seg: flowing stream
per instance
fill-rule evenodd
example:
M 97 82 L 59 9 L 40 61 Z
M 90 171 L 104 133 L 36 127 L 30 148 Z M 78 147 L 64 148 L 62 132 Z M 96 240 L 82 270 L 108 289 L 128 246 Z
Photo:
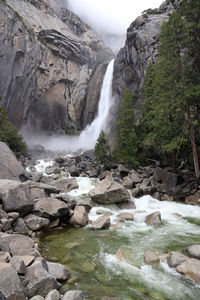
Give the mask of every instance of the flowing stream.
M 109 230 L 94 231 L 90 229 L 90 224 L 83 229 L 74 228 L 58 229 L 43 234 L 40 241 L 40 247 L 41 253 L 47 260 L 64 264 L 72 270 L 72 276 L 68 283 L 62 287 L 62 291 L 73 289 L 80 289 L 85 291 L 89 294 L 89 299 L 100 299 L 104 296 L 115 297 L 120 297 L 120 299 L 151 300 L 200 300 L 200 286 L 193 281 L 185 278 L 176 272 L 175 269 L 169 268 L 166 262 L 164 261 L 155 266 L 145 265 L 143 261 L 144 252 L 148 249 L 155 250 L 160 254 L 172 251 L 183 251 L 185 247 L 194 244 L 200 243 L 200 207 L 171 202 L 160 201 L 156 200 L 149 196 L 145 196 L 139 199 L 135 199 L 136 209 L 128 211 L 134 213 L 134 221 L 126 221 L 122 223 L 122 227 L 117 229 L 112 226 L 118 222 L 117 214 L 128 210 L 121 210 L 114 205 L 101 207 L 102 206 L 95 207 L 90 211 L 89 218 L 92 222 L 100 216 L 95 213 L 101 208 L 112 213 L 111 218 L 111 226 Z M 148 226 L 144 221 L 147 215 L 157 210 L 161 211 L 162 225 L 158 226 Z M 79 196 L 82 192 L 87 193 L 92 187 L 92 181 L 84 178 L 79 178 L 79 183 L 80 189 L 72 193 Z

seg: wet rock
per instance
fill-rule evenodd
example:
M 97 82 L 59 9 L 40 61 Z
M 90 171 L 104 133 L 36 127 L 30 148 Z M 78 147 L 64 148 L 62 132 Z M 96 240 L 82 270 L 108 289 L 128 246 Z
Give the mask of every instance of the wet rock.
M 60 282 L 66 281 L 66 280 L 70 278 L 70 273 L 69 269 L 65 266 L 61 264 L 57 263 L 54 263 L 48 262 L 47 261 L 48 271 L 52 277 L 53 277 Z
M 119 214 L 118 213 L 117 218 L 128 221 L 133 221 L 134 217 L 134 215 L 130 213 L 126 212 L 124 212 Z
M 39 230 L 48 226 L 50 221 L 48 219 L 44 218 L 31 214 L 27 215 L 29 216 L 26 216 L 24 220 L 26 225 L 30 230 L 35 231 Z
M 110 216 L 114 214 L 112 212 L 100 209 L 96 211 L 96 214 L 101 215 L 105 215 Z
M 92 223 L 91 228 L 91 229 L 96 230 L 106 229 L 109 228 L 110 224 L 110 217 L 108 216 L 103 216 L 99 217 L 96 221 Z
M 180 264 L 176 267 L 176 271 L 194 280 L 198 283 L 200 283 L 200 260 L 195 259 L 193 258 L 189 258 Z
M 57 227 L 59 225 L 60 221 L 60 220 L 61 219 L 57 218 L 54 220 L 50 221 L 49 226 L 48 224 L 48 228 L 52 229 L 53 228 Z
M 40 258 L 41 259 L 37 258 L 31 266 L 27 268 L 26 275 L 25 279 L 28 283 L 26 287 L 26 293 L 29 298 L 33 297 L 35 295 L 40 295 L 44 297 L 53 289 L 57 289 L 58 285 L 55 278 L 51 276 L 48 272 L 48 268 L 47 264 L 45 260 Z
M 133 200 L 129 200 L 131 201 L 120 202 L 122 203 L 117 203 L 117 207 L 121 209 L 136 209 L 136 206 Z
M 18 298 L 21 300 L 25 300 L 23 286 L 22 285 L 19 277 L 15 269 L 11 267 L 9 267 L 1 270 L 0 275 L 0 288 L 2 293 L 8 298 L 12 295 L 17 295 L 24 298 Z
M 193 245 L 188 247 L 185 249 L 185 250 L 189 257 L 190 256 L 191 258 L 195 258 L 200 260 L 200 245 Z
M 156 225 L 160 225 L 161 223 L 161 215 L 159 211 L 157 211 L 151 214 L 146 217 L 145 222 L 147 225 L 152 225 L 150 226 Z
M 82 195 L 80 196 L 75 198 L 74 200 L 76 201 L 76 205 L 79 206 L 84 206 L 88 214 L 89 212 L 92 208 L 94 205 L 94 203 L 91 198 L 87 195 Z
M 59 300 L 60 299 L 60 295 L 58 291 L 57 290 L 53 290 L 49 292 L 45 298 L 45 300 Z
M 69 220 L 69 223 L 75 226 L 79 226 L 81 227 L 85 226 L 88 222 L 88 214 L 84 206 L 76 206 L 74 210 L 74 214 L 72 216 Z
M 84 300 L 85 298 L 85 293 L 83 291 L 77 290 L 72 290 L 74 291 L 69 291 L 65 293 L 62 299 L 63 300 Z
M 49 198 L 42 198 L 37 200 L 34 204 L 34 210 L 33 210 L 35 214 L 41 217 L 48 218 L 54 218 L 66 216 L 69 214 L 69 209 L 67 205 L 62 201 L 59 200 L 55 198 L 47 197 Z
M 0 179 L 8 179 L 12 180 L 23 181 L 28 179 L 28 175 L 27 173 L 20 163 L 16 158 L 14 154 L 6 144 L 2 142 L 0 142 Z
M 79 186 L 78 185 L 76 178 L 63 178 L 65 179 L 60 179 L 56 181 L 55 181 L 51 184 L 62 192 L 64 193 L 69 192 L 74 189 L 78 189 Z
M 123 225 L 122 226 L 122 222 L 117 222 L 119 223 L 113 224 L 112 228 L 118 230 L 116 229 L 121 229 Z
M 92 190 L 89 194 L 92 199 L 93 200 L 98 203 L 107 204 L 122 202 L 131 200 L 130 199 L 130 196 L 128 191 L 120 184 L 114 181 L 109 177 L 105 177 L 107 178 L 101 181 L 101 182 L 97 184 L 97 187 Z
M 185 199 L 185 203 L 192 205 L 200 205 L 200 193 L 198 192 L 197 192 L 193 195 L 187 196 Z
M 176 267 L 187 259 L 188 259 L 188 257 L 180 253 L 176 252 L 171 252 L 167 257 L 167 262 L 169 266 L 169 267 L 173 268 L 177 268 Z
M 138 186 L 137 188 L 135 188 L 132 190 L 131 191 L 133 197 L 136 198 L 143 196 L 143 193 L 142 188 L 141 190 Z
M 147 250 L 146 252 L 145 250 L 144 256 L 144 260 L 145 264 L 151 264 L 158 263 L 160 261 L 159 254 L 158 256 L 157 252 L 151 250 Z
M 5 180 L 0 180 L 0 199 L 2 200 L 3 208 L 6 212 L 14 212 L 12 211 L 19 212 L 21 216 L 22 215 L 29 213 L 33 208 L 33 202 L 32 198 L 30 194 L 30 191 L 28 187 L 23 185 L 23 184 L 16 181 L 9 180 L 3 179 Z

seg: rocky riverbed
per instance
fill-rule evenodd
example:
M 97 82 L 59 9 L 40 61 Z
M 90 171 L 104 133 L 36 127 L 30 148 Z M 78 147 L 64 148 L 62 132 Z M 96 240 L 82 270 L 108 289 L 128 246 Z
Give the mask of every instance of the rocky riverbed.
M 0 143 L 0 202 L 0 291 L 2 299 L 16 300 L 32 299 L 37 300 L 48 299 L 85 299 L 88 293 L 90 299 L 100 299 L 104 297 L 114 295 L 106 289 L 96 297 L 91 298 L 90 292 L 86 291 L 83 285 L 73 284 L 71 292 L 69 284 L 65 290 L 60 289 L 65 282 L 77 283 L 73 279 L 73 272 L 61 258 L 49 256 L 43 247 L 39 238 L 45 231 L 48 237 L 57 229 L 54 245 L 62 230 L 81 231 L 83 235 L 89 235 L 92 240 L 99 239 L 104 229 L 108 233 L 108 237 L 125 236 L 117 241 L 110 254 L 103 254 L 104 260 L 103 268 L 101 260 L 101 274 L 108 272 L 108 268 L 105 264 L 110 258 L 113 263 L 110 267 L 119 264 L 121 268 L 133 266 L 138 268 L 136 273 L 150 265 L 153 275 L 158 265 L 162 266 L 163 262 L 177 274 L 182 274 L 191 280 L 194 292 L 188 299 L 198 299 L 195 295 L 199 292 L 200 274 L 200 237 L 198 232 L 200 207 L 174 203 L 174 199 L 188 203 L 199 205 L 198 191 L 191 183 L 189 172 L 184 170 L 181 175 L 174 174 L 170 169 L 163 169 L 157 166 L 155 162 L 147 167 L 141 167 L 136 170 L 130 170 L 121 165 L 115 165 L 111 171 L 102 172 L 96 166 L 91 152 L 76 156 L 62 155 L 49 159 L 42 159 L 46 152 L 39 146 L 35 158 L 32 152 L 29 160 L 24 160 L 25 169 L 16 159 L 11 151 L 4 143 Z M 137 262 L 129 262 L 131 244 L 128 243 L 128 250 L 123 248 L 124 242 L 130 239 L 129 227 L 134 234 L 131 239 L 137 240 L 138 233 L 142 238 L 139 243 L 140 254 Z M 171 237 L 167 247 L 168 235 L 176 235 L 176 226 L 179 233 L 175 243 Z M 131 299 L 129 294 L 125 293 L 125 298 L 122 292 L 120 299 Z M 99 250 L 96 254 L 92 252 L 92 256 L 98 261 Z M 181 244 L 181 229 L 186 242 Z M 162 243 L 154 237 L 163 235 Z M 145 231 L 151 242 L 146 244 Z M 140 297 L 135 299 L 146 299 L 142 291 Z M 161 293 L 162 299 L 172 299 Z M 71 243 L 78 243 L 71 236 Z M 68 247 L 75 252 L 79 250 Z M 118 270 L 120 277 L 124 276 Z M 145 277 L 144 271 L 140 276 Z M 94 262 L 88 264 L 93 267 Z M 47 245 L 49 253 L 51 248 Z M 186 289 L 189 293 L 188 283 Z M 134 283 L 134 289 L 138 287 Z M 38 162 L 36 158 L 41 158 Z M 140 246 L 144 243 L 145 247 Z

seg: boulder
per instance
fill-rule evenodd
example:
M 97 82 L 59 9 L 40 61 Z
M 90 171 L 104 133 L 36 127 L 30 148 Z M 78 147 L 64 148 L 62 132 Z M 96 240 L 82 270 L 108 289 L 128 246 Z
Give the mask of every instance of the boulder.
M 65 293 L 62 299 L 63 300 L 85 300 L 85 293 L 83 291 L 77 290 L 72 290 L 74 291 L 69 291 Z
M 198 192 L 195 193 L 195 194 L 188 196 L 185 198 L 185 202 L 186 204 L 195 205 L 200 205 L 200 193 Z
M 55 289 L 51 291 L 50 291 L 45 298 L 45 300 L 59 300 L 60 299 L 60 295 L 58 291 Z
M 198 260 L 193 258 L 189 258 L 183 262 L 176 267 L 176 271 L 194 280 L 198 283 L 200 283 L 200 260 Z
M 63 282 L 70 278 L 70 273 L 69 269 L 65 266 L 61 264 L 57 263 L 47 262 L 48 270 L 49 274 L 53 277 L 60 282 Z
M 96 214 L 101 215 L 106 215 L 109 216 L 114 214 L 112 212 L 100 209 L 96 211 Z
M 9 252 L 12 256 L 17 255 L 24 255 L 39 256 L 35 248 L 34 250 L 34 243 L 32 239 L 26 236 L 18 234 L 14 234 L 0 233 L 0 249 L 3 251 Z
M 20 163 L 16 158 L 14 154 L 6 144 L 2 142 L 0 142 L 0 179 L 7 179 L 20 181 L 24 181 L 28 179 L 28 175 L 27 173 Z
M 200 260 L 200 245 L 193 245 L 188 247 L 185 249 L 185 250 L 189 257 L 190 256 L 191 258 L 195 258 Z
M 79 226 L 81 227 L 85 226 L 88 222 L 88 214 L 85 207 L 83 206 L 76 206 L 74 210 L 74 212 L 72 216 L 69 220 L 69 223 L 75 226 Z
M 161 215 L 159 211 L 157 211 L 151 214 L 146 217 L 145 222 L 147 225 L 152 225 L 150 226 L 156 225 L 160 225 L 161 223 Z
M 92 223 L 91 228 L 91 229 L 96 230 L 106 229 L 109 228 L 110 224 L 110 217 L 105 215 L 104 215 L 100 217 L 96 220 L 96 221 Z
M 16 181 L 3 179 L 0 179 L 0 201 L 1 199 L 3 205 L 3 209 L 7 212 L 19 212 L 20 215 L 24 215 L 30 212 L 33 208 L 33 200 L 31 196 L 29 188 L 21 183 Z
M 144 254 L 144 263 L 147 264 L 151 264 L 158 263 L 160 260 L 158 253 L 154 251 L 150 250 L 146 250 Z
M 124 212 L 119 214 L 118 213 L 117 218 L 118 218 L 122 220 L 131 221 L 133 221 L 134 217 L 134 215 L 130 213 L 126 212 Z
M 26 293 L 29 298 L 33 297 L 35 295 L 40 295 L 44 297 L 52 290 L 58 288 L 58 285 L 55 278 L 48 273 L 48 268 L 47 263 L 44 259 L 40 258 L 37 258 L 31 266 L 27 268 L 25 279 L 28 283 L 26 286 Z
M 28 228 L 25 223 L 23 218 L 18 218 L 15 222 L 13 228 L 14 232 L 25 235 L 27 235 L 29 231 Z
M 114 181 L 109 177 L 107 177 L 99 183 L 98 184 L 89 194 L 92 199 L 93 200 L 98 203 L 104 204 L 108 204 L 121 202 L 128 201 L 130 200 L 130 196 L 128 191 L 120 184 Z
M 31 265 L 35 259 L 35 257 L 33 256 L 27 255 L 23 255 L 25 256 L 13 256 L 22 260 L 23 260 L 25 266 L 27 267 Z
M 30 214 L 24 218 L 25 223 L 28 228 L 33 231 L 35 231 L 39 230 L 48 226 L 50 221 L 46 218 L 44 218 L 31 214 Z
M 24 263 L 24 260 L 18 256 L 13 256 L 11 259 L 10 263 L 12 267 L 16 270 L 17 273 L 21 275 L 24 274 L 25 274 L 26 270 L 26 267 Z
M 60 191 L 64 193 L 69 192 L 74 189 L 78 189 L 79 186 L 77 182 L 76 178 L 62 178 L 64 179 L 60 179 L 53 182 L 52 185 L 53 186 L 60 190 Z
M 9 253 L 9 252 L 0 251 L 0 263 L 3 262 L 7 263 L 10 262 L 11 257 Z
M 136 206 L 133 200 L 129 200 L 131 201 L 128 201 L 117 203 L 117 207 L 121 209 L 136 209 Z
M 157 167 L 154 171 L 153 177 L 152 180 L 152 186 L 156 188 L 159 192 L 170 194 L 173 193 L 177 184 L 177 181 L 178 175 L 172 172 L 170 172 L 167 170 Z
M 29 300 L 44 300 L 44 297 L 40 296 L 41 295 L 37 295 L 33 297 Z
M 15 294 L 13 295 L 21 297 L 23 298 L 19 298 L 20 300 L 24 299 L 23 300 L 27 299 L 24 296 L 24 290 L 19 277 L 15 269 L 11 267 L 9 267 L 1 270 L 0 275 L 0 289 L 3 294 L 3 295 L 7 297 L 7 300 L 11 295 Z
M 188 259 L 188 257 L 180 253 L 176 252 L 171 252 L 167 257 L 167 262 L 169 266 L 169 267 L 173 268 L 177 268 L 176 267 L 187 259 Z
M 51 218 L 49 219 L 66 216 L 69 214 L 69 209 L 67 205 L 62 201 L 59 200 L 55 198 L 47 197 L 49 198 L 42 198 L 37 200 L 34 204 L 34 213 L 39 216 L 42 217 L 47 218 Z

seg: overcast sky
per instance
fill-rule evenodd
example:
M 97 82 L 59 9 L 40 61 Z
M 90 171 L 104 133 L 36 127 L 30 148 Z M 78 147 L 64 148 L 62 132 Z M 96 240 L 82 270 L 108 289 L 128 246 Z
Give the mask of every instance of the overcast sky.
M 87 21 L 89 25 L 92 25 L 101 31 L 113 33 L 123 34 L 135 18 L 141 14 L 141 12 L 149 8 L 157 8 L 162 4 L 163 0 L 68 0 L 69 4 L 69 8 L 81 17 Z

